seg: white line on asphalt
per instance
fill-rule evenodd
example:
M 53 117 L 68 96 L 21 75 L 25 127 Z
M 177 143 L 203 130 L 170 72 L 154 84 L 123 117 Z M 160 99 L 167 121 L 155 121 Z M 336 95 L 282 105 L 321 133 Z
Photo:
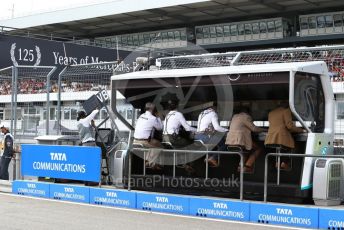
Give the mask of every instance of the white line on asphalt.
M 272 228 L 285 229 L 304 229 L 302 228 L 290 227 L 288 226 L 274 225 L 255 223 L 249 222 L 245 222 L 230 220 L 228 220 L 209 218 L 192 216 L 180 215 L 168 213 L 155 212 L 142 210 L 125 208 L 110 206 L 103 206 L 91 204 L 73 202 L 69 201 L 57 200 L 47 198 L 33 197 L 7 193 L 0 193 L 0 195 L 10 196 L 15 197 L 20 197 L 30 199 L 47 201 L 59 203 L 74 204 L 72 205 L 86 206 L 100 208 L 111 209 L 125 211 L 140 213 L 150 213 L 155 215 L 168 216 L 181 218 L 190 219 L 195 219 L 214 222 L 224 222 L 238 224 L 244 225 L 259 226 L 264 226 Z

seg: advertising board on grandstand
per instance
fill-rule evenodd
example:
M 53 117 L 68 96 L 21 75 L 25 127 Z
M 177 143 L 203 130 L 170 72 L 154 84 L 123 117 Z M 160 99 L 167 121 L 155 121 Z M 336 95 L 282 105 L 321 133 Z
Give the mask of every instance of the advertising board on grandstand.
M 22 65 L 35 66 L 57 66 L 60 70 L 67 65 L 86 64 L 116 61 L 118 58 L 122 60 L 129 54 L 129 51 L 118 50 L 119 57 L 117 57 L 117 50 L 105 48 L 74 44 L 69 42 L 63 42 L 46 40 L 24 37 L 5 35 L 0 35 L 0 50 L 2 55 L 0 57 L 0 69 L 12 66 Z

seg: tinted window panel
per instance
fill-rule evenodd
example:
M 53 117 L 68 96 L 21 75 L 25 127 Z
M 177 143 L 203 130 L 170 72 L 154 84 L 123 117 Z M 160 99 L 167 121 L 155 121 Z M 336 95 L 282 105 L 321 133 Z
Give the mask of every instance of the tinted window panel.
M 206 27 L 204 28 L 203 29 L 203 34 L 204 38 L 209 38 L 210 37 L 209 33 L 209 29 L 210 28 Z
M 271 33 L 275 32 L 275 25 L 273 21 L 269 21 L 268 24 L 268 32 Z
M 328 15 L 326 16 L 325 17 L 326 27 L 329 28 L 333 27 L 333 16 L 332 15 Z
M 187 31 L 183 30 L 181 32 L 181 40 L 186 41 L 187 39 L 186 32 Z
M 231 25 L 230 29 L 231 27 L 231 36 L 237 36 L 238 31 L 237 30 L 237 25 Z
M 308 29 L 308 19 L 306 18 L 301 18 L 300 21 L 300 26 L 302 30 Z
M 238 27 L 238 34 L 240 35 L 244 35 L 245 31 L 244 28 L 244 24 L 239 24 Z
M 180 31 L 175 31 L 174 34 L 175 40 L 181 40 Z
M 342 27 L 343 22 L 342 19 L 343 18 L 342 15 L 338 14 L 336 15 L 334 15 L 334 26 L 337 27 Z
M 310 17 L 309 16 L 308 21 L 309 29 L 315 29 L 316 27 L 316 20 L 314 16 Z
M 196 38 L 198 39 L 202 39 L 203 37 L 203 32 L 202 28 L 196 28 Z
M 224 26 L 224 36 L 226 37 L 230 36 L 230 27 L 228 26 Z
M 164 42 L 168 41 L 168 37 L 167 32 L 162 32 L 162 38 Z
M 260 33 L 263 34 L 261 33 L 266 33 L 267 31 L 267 27 L 265 22 L 260 22 Z
M 318 16 L 317 19 L 317 28 L 325 28 L 325 17 L 323 16 Z
M 215 38 L 216 36 L 216 31 L 215 27 L 210 27 L 210 34 L 211 38 Z
M 275 26 L 276 32 L 282 32 L 282 21 L 280 20 L 276 20 L 275 22 Z
M 217 25 L 216 30 L 217 37 L 223 37 L 223 27 L 222 26 L 218 26 Z
M 252 30 L 253 34 L 259 34 L 259 24 L 257 23 L 253 23 L 252 26 Z
M 251 35 L 252 33 L 252 28 L 251 24 L 245 24 L 245 34 L 247 35 Z
M 304 121 L 310 122 L 310 127 L 313 132 L 323 132 L 324 128 L 325 112 L 325 102 L 324 95 L 319 75 L 298 72 L 295 76 L 294 91 L 294 105 L 296 111 Z

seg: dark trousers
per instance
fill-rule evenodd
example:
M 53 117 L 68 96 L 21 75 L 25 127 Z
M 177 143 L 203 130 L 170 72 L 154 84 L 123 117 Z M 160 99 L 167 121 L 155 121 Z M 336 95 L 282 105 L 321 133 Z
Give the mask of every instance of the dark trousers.
M 8 168 L 11 161 L 11 159 L 12 158 L 3 156 L 1 157 L 0 168 L 0 179 L 7 180 L 9 180 L 9 177 Z
M 196 140 L 200 140 L 204 142 L 202 143 L 209 144 L 213 144 L 215 148 L 210 150 L 217 151 L 226 151 L 225 138 L 225 133 L 217 132 L 213 133 L 215 134 L 209 135 L 202 133 L 196 134 L 195 139 Z M 209 154 L 209 158 L 217 159 L 219 157 L 218 154 Z
M 163 141 L 165 142 L 169 142 L 176 148 L 186 148 L 193 143 L 193 140 L 177 135 L 164 135 L 163 137 Z
M 181 136 L 173 135 L 163 135 L 163 141 L 166 142 L 170 142 L 174 148 L 182 150 L 186 150 L 190 149 L 193 142 L 193 140 Z M 177 153 L 176 165 L 183 165 L 190 164 L 200 156 L 197 154 L 188 153 L 184 154 L 180 153 L 178 155 Z

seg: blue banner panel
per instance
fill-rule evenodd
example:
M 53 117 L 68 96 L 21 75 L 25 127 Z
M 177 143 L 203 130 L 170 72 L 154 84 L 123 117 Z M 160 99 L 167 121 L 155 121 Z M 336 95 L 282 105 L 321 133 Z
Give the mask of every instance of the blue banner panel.
M 23 175 L 43 177 L 47 177 L 64 179 L 68 179 L 99 182 L 100 178 L 100 173 L 101 151 L 99 147 L 64 146 L 52 145 L 22 145 L 22 156 L 21 169 Z
M 175 196 L 163 194 L 145 193 L 139 193 L 138 191 L 137 196 L 137 209 L 152 211 L 171 213 L 181 214 L 185 215 L 189 215 L 189 198 L 181 196 Z
M 190 198 L 190 215 L 205 217 L 217 218 L 234 220 L 245 221 L 249 221 L 250 209 L 250 204 L 246 202 L 241 202 L 216 199 L 194 198 Z
M 76 202 L 89 203 L 90 199 L 90 190 L 88 187 L 82 186 L 72 186 L 66 185 L 60 184 L 62 185 L 56 184 L 51 184 L 50 187 L 50 198 L 52 199 L 70 201 Z
M 12 193 L 15 194 L 30 196 L 40 197 L 49 198 L 49 183 L 43 183 L 28 181 L 13 181 L 12 186 Z
M 310 228 L 318 228 L 318 208 L 304 207 L 290 206 L 286 205 L 268 204 L 259 204 L 251 203 L 250 208 L 250 221 L 255 222 L 269 224 L 287 225 L 294 226 Z
M 322 229 L 344 229 L 344 209 L 321 209 L 320 207 L 319 212 L 319 228 Z
M 111 206 L 121 207 L 132 208 L 136 208 L 136 192 L 122 191 L 118 190 L 104 189 L 94 188 L 90 188 L 90 203 L 93 204 Z

